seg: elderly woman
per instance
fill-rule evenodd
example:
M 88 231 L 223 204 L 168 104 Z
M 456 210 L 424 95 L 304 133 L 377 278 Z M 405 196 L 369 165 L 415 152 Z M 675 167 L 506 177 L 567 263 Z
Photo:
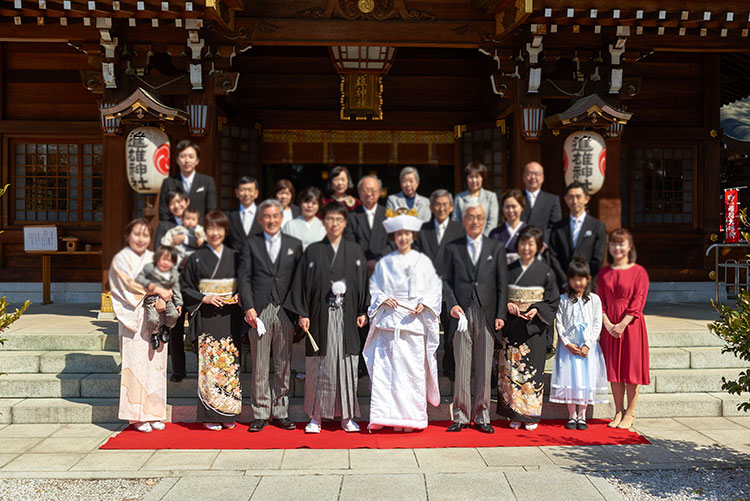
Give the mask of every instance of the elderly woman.
M 423 223 L 417 218 L 406 214 L 384 220 L 383 224 L 398 249 L 379 260 L 370 281 L 371 304 L 369 310 L 370 328 L 363 352 L 371 382 L 370 421 L 368 428 L 371 432 L 390 425 L 396 431 L 410 432 L 414 429 L 424 429 L 428 426 L 427 401 L 434 406 L 440 405 L 436 353 L 439 343 L 439 321 L 442 299 L 442 283 L 430 259 L 425 255 L 412 249 L 412 244 Z
M 489 237 L 496 239 L 504 244 L 506 251 L 506 255 L 509 264 L 518 259 L 517 246 L 518 236 L 520 232 L 526 225 L 521 219 L 523 213 L 525 202 L 522 192 L 517 189 L 512 189 L 505 192 L 500 200 L 505 221 L 504 224 L 494 229 L 490 232 Z
M 190 332 L 192 340 L 197 346 L 198 360 L 198 391 L 197 422 L 203 422 L 205 428 L 214 431 L 235 427 L 234 419 L 240 415 L 242 406 L 242 395 L 240 383 L 240 338 L 242 314 L 237 302 L 236 252 L 223 243 L 229 229 L 229 220 L 222 211 L 211 211 L 204 219 L 207 244 L 189 257 L 182 271 L 181 284 L 184 303 L 190 314 Z
M 483 182 L 486 180 L 488 171 L 485 165 L 478 162 L 471 162 L 465 167 L 464 172 L 468 189 L 456 195 L 455 204 L 455 208 L 452 215 L 453 219 L 460 222 L 465 208 L 468 206 L 476 204 L 483 206 L 486 216 L 486 220 L 485 227 L 483 231 L 484 236 L 489 236 L 490 232 L 496 228 L 498 223 L 499 211 L 497 196 L 494 192 L 488 191 L 483 188 Z
M 643 311 L 649 287 L 649 280 L 646 270 L 636 263 L 636 251 L 632 235 L 628 230 L 621 228 L 613 231 L 609 236 L 608 248 L 610 265 L 600 271 L 597 278 L 597 293 L 601 298 L 603 309 L 602 321 L 603 325 L 600 341 L 615 406 L 615 416 L 608 426 L 627 429 L 633 426 L 635 419 L 635 412 L 641 385 L 650 385 L 649 358 L 649 343 Z M 626 391 L 628 404 L 625 409 L 624 400 Z
M 499 370 L 498 385 L 499 393 L 497 413 L 511 419 L 510 427 L 517 430 L 524 422 L 526 430 L 535 430 L 541 418 L 544 383 L 544 370 L 546 355 L 546 328 L 553 324 L 559 299 L 559 295 L 554 274 L 548 266 L 536 257 L 542 248 L 544 235 L 543 231 L 533 226 L 528 226 L 520 232 L 518 239 L 519 259 L 508 267 L 508 320 L 503 329 L 502 349 L 504 361 Z
M 275 183 L 274 187 L 273 196 L 276 200 L 280 202 L 283 208 L 282 213 L 283 217 L 282 226 L 300 215 L 300 207 L 294 204 L 295 194 L 295 190 L 293 185 L 288 179 L 281 179 Z
M 145 219 L 135 219 L 128 224 L 125 230 L 126 247 L 114 256 L 109 271 L 109 281 L 113 306 L 118 322 L 118 333 L 122 360 L 121 371 L 119 418 L 131 422 L 137 431 L 146 432 L 165 429 L 164 421 L 167 417 L 167 382 L 166 378 L 167 360 L 167 349 L 163 343 L 155 350 L 151 344 L 143 304 L 147 291 L 134 280 L 145 264 L 152 262 L 153 253 L 147 249 L 151 238 L 148 223 Z M 156 285 L 150 292 L 159 296 L 155 304 L 157 311 L 164 311 L 167 301 L 171 299 L 172 292 Z
M 416 168 L 411 166 L 407 166 L 402 169 L 399 175 L 400 186 L 402 191 L 396 194 L 389 195 L 386 202 L 386 208 L 390 209 L 394 212 L 401 208 L 405 208 L 409 210 L 413 209 L 417 211 L 417 217 L 424 222 L 429 221 L 432 216 L 430 208 L 430 202 L 428 198 L 420 195 L 417 192 L 420 181 L 419 174 Z
M 361 202 L 353 195 L 354 191 L 354 185 L 350 174 L 347 168 L 343 166 L 335 166 L 328 174 L 328 184 L 326 190 L 326 196 L 322 198 L 322 208 L 334 201 L 341 203 L 345 206 L 349 213 L 361 205 Z
M 301 209 L 301 214 L 297 216 L 292 220 L 284 224 L 282 230 L 283 233 L 297 238 L 302 242 L 303 250 L 307 248 L 310 244 L 322 240 L 326 235 L 326 231 L 321 221 L 317 216 L 319 211 L 322 194 L 316 187 L 306 187 L 300 194 L 298 199 Z

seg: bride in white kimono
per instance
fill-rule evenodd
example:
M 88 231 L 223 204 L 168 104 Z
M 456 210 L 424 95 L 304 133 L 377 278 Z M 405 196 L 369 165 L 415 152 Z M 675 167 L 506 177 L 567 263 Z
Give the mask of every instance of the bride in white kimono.
M 397 431 L 409 432 L 415 429 L 424 429 L 428 426 L 427 402 L 436 407 L 440 402 L 437 368 L 436 351 L 439 345 L 439 317 L 442 300 L 442 284 L 429 257 L 412 249 L 412 243 L 422 224 L 416 217 L 402 214 L 385 220 L 383 224 L 399 249 L 379 260 L 370 281 L 371 304 L 369 310 L 370 328 L 363 352 L 371 382 L 370 420 L 368 430 L 373 431 L 388 426 Z

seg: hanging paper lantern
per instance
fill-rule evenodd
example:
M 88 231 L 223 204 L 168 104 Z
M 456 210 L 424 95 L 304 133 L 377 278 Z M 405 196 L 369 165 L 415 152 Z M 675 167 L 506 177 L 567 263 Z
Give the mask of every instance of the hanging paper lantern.
M 126 142 L 126 164 L 128 180 L 133 190 L 139 193 L 155 194 L 159 192 L 163 180 L 168 176 L 170 167 L 170 144 L 168 136 L 160 129 L 153 127 L 139 127 L 134 129 L 128 134 Z
M 600 190 L 604 183 L 606 168 L 606 143 L 602 136 L 596 132 L 586 131 L 577 131 L 569 135 L 564 142 L 563 162 L 564 168 L 564 178 L 567 185 L 576 180 L 587 186 L 589 195 L 593 195 Z

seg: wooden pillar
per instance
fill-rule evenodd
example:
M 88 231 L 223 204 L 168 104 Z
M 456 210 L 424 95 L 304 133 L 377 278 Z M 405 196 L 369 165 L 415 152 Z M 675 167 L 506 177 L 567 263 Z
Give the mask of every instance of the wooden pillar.
M 116 253 L 123 248 L 124 244 L 123 236 L 125 228 L 133 216 L 134 199 L 133 190 L 129 187 L 125 166 L 125 135 L 119 136 L 104 136 L 103 141 L 104 160 L 103 199 L 102 248 L 102 282 L 104 291 L 109 290 L 107 276 L 111 260 Z
M 616 229 L 621 227 L 622 223 L 621 211 L 622 211 L 621 188 L 621 142 L 618 138 L 613 140 L 607 139 L 606 144 L 607 151 L 606 158 L 606 171 L 604 183 L 600 191 L 593 196 L 591 203 L 592 214 L 604 222 L 608 233 Z
M 707 131 L 707 136 L 703 143 L 703 161 L 698 163 L 698 173 L 697 180 L 699 189 L 702 186 L 699 196 L 702 200 L 700 211 L 704 217 L 697 222 L 706 233 L 718 232 L 720 226 L 719 201 L 721 190 L 719 174 L 721 166 L 721 146 L 719 133 L 720 129 L 720 55 L 713 53 L 703 55 L 703 92 L 704 96 L 703 119 L 704 126 Z

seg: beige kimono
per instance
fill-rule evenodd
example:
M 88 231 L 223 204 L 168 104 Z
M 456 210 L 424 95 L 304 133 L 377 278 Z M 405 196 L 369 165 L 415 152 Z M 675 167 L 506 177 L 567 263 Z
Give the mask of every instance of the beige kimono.
M 166 397 L 167 393 L 167 349 L 163 343 L 157 351 L 152 349 L 144 315 L 143 300 L 145 293 L 144 288 L 135 282 L 135 278 L 145 264 L 153 260 L 153 253 L 147 250 L 140 256 L 129 247 L 125 247 L 112 260 L 109 276 L 113 308 L 119 323 L 119 337 L 122 362 L 121 371 L 120 401 L 118 418 L 133 422 L 162 421 L 167 419 Z

